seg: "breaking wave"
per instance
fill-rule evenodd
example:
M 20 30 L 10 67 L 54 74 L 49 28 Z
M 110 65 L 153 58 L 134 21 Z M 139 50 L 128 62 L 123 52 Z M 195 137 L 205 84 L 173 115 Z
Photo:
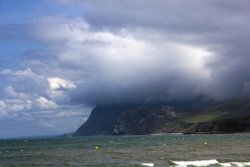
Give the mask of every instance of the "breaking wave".
M 174 167 L 182 167 L 195 166 L 200 167 L 211 166 L 211 165 L 215 166 L 215 165 L 219 167 L 221 166 L 222 167 L 250 167 L 250 162 L 231 162 L 221 163 L 215 159 L 211 159 L 213 160 L 205 160 L 189 161 L 170 161 L 175 164 Z

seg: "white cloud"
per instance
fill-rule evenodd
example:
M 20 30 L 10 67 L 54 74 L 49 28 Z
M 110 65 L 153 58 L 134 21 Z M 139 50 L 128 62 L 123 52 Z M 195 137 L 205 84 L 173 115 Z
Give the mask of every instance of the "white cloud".
M 10 69 L 5 69 L 1 71 L 0 70 L 0 75 L 6 75 L 16 77 L 24 77 L 31 76 L 33 75 L 33 71 L 32 73 L 31 69 L 28 68 L 28 69 L 23 70 L 13 71 Z
M 6 87 L 5 87 L 3 91 L 4 91 L 6 97 L 16 99 L 25 99 L 29 98 L 30 95 L 26 93 L 20 92 L 18 92 L 15 90 L 14 89 L 12 86 L 8 86 Z
M 49 77 L 48 79 L 49 85 L 52 90 L 68 89 L 72 89 L 76 88 L 76 85 L 74 83 L 61 78 L 55 77 Z
M 2 117 L 6 115 L 7 114 L 5 110 L 6 109 L 6 105 L 4 101 L 0 100 L 0 117 Z
M 22 111 L 29 110 L 32 108 L 32 102 L 29 100 L 25 100 L 21 98 L 20 99 L 18 98 L 14 99 L 16 98 L 12 98 L 8 99 L 5 99 L 1 101 L 0 102 L 0 110 L 5 111 L 6 115 L 4 116 L 13 115 L 11 114 L 15 113 Z
M 46 97 L 40 97 L 36 99 L 36 103 L 39 108 L 39 109 L 43 110 L 44 109 L 54 109 L 58 107 L 58 105 L 54 102 L 45 98 Z
M 62 117 L 75 116 L 79 116 L 83 114 L 81 112 L 71 111 L 72 112 L 67 111 L 63 111 L 61 112 L 57 112 L 55 116 L 56 117 Z
M 5 102 L 2 100 L 0 100 L 0 110 L 3 110 L 6 106 Z

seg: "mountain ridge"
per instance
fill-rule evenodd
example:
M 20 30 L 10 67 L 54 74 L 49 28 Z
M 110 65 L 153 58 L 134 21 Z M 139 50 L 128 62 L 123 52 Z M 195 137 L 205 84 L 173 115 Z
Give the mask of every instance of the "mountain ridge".
M 140 135 L 158 133 L 169 133 L 200 134 L 207 133 L 205 134 L 218 133 L 233 133 L 250 132 L 250 100 L 241 101 L 228 101 L 206 105 L 200 104 L 199 108 L 197 105 L 192 106 L 193 104 L 189 106 L 188 105 L 180 107 L 167 104 L 132 104 L 134 103 L 126 104 L 119 104 L 99 105 L 94 108 L 89 118 L 73 135 L 74 136 L 110 135 Z

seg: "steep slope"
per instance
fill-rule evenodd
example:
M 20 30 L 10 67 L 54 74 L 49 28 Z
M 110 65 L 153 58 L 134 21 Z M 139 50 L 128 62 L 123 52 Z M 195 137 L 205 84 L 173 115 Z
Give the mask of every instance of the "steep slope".
M 113 134 L 113 130 L 117 121 L 117 119 L 121 113 L 129 109 L 132 109 L 137 107 L 137 105 L 133 104 L 112 104 L 110 105 L 100 105 L 94 108 L 88 119 L 73 135 L 74 136 L 82 136 L 101 135 L 111 135 Z
M 120 114 L 116 125 L 114 130 L 114 134 L 119 135 L 125 134 L 138 135 L 146 134 L 159 133 L 170 133 L 179 132 L 182 127 L 180 127 L 181 123 L 179 121 L 184 117 L 188 114 L 187 113 L 181 112 L 176 110 L 176 108 L 168 106 L 159 106 L 157 107 L 143 107 L 137 108 L 133 110 L 129 110 Z
M 250 132 L 250 101 L 229 101 L 221 103 L 215 104 L 208 107 L 203 107 L 198 111 L 196 105 L 192 112 L 192 107 L 188 106 L 187 108 L 183 107 L 165 105 L 152 105 L 118 104 L 98 106 L 94 108 L 89 118 L 74 134 L 74 136 L 101 135 L 122 135 L 124 134 L 139 135 L 157 133 L 225 133 Z

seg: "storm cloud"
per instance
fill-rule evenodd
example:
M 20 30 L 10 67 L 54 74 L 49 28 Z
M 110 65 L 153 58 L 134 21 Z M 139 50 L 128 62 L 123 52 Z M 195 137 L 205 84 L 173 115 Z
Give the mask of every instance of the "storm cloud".
M 46 40 L 58 43 L 61 50 L 56 55 L 61 65 L 70 66 L 82 72 L 81 82 L 71 94 L 71 98 L 74 102 L 95 104 L 97 103 L 166 101 L 176 99 L 194 98 L 200 95 L 205 95 L 217 100 L 249 98 L 249 90 L 249 49 L 250 23 L 248 19 L 250 15 L 249 9 L 250 5 L 248 1 L 199 1 L 195 0 L 185 1 L 136 1 L 117 1 L 107 0 L 102 2 L 96 1 L 71 1 L 76 4 L 89 7 L 82 16 L 74 19 L 64 18 L 51 18 L 49 22 L 45 21 L 46 33 L 42 35 Z

